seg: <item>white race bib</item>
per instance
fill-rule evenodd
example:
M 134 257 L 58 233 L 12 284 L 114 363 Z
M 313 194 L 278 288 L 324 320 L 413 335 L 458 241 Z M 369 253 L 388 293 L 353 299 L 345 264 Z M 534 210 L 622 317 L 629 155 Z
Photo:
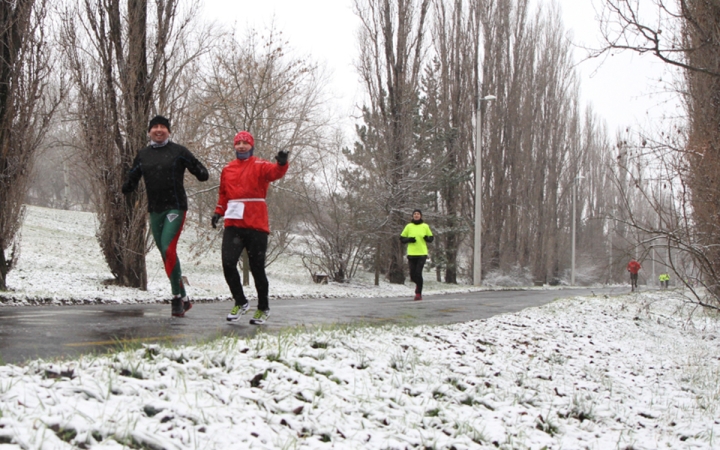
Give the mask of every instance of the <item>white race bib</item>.
M 230 200 L 228 202 L 227 209 L 224 214 L 225 219 L 243 219 L 244 215 L 244 209 L 245 205 L 242 201 L 238 200 Z

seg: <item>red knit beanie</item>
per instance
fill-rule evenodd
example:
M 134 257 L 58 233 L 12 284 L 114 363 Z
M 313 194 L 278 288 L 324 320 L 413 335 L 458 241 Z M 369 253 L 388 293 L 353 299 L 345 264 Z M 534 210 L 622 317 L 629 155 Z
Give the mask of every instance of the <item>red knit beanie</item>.
M 251 146 L 252 147 L 254 147 L 254 139 L 252 135 L 252 134 L 247 131 L 241 131 L 236 134 L 236 135 L 234 139 L 234 145 L 237 145 L 240 141 L 244 141 L 248 142 Z

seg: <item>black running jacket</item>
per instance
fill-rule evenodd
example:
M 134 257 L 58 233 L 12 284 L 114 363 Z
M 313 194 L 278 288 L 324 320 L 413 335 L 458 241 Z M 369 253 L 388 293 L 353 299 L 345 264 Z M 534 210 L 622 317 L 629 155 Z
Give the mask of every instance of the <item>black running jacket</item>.
M 200 181 L 206 181 L 209 177 L 207 169 L 186 147 L 170 141 L 165 145 L 160 147 L 149 146 L 140 150 L 134 160 L 125 182 L 122 187 L 122 193 L 128 193 L 134 191 L 142 177 L 144 181 L 148 199 L 148 212 L 162 212 L 172 209 L 187 210 L 187 198 L 184 186 L 184 173 L 186 169 Z

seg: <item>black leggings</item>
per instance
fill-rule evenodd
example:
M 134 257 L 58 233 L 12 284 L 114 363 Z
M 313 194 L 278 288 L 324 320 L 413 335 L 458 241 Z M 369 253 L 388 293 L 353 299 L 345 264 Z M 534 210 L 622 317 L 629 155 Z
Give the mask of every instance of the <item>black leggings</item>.
M 633 288 L 637 287 L 638 281 L 638 274 L 636 273 L 630 273 L 631 285 Z
M 426 261 L 428 256 L 408 256 L 407 259 L 408 259 L 410 276 L 411 281 L 416 284 L 415 294 L 422 294 L 423 282 L 422 272 Z
M 269 285 L 265 270 L 265 262 L 268 239 L 268 234 L 256 230 L 233 227 L 226 227 L 223 234 L 222 249 L 222 264 L 224 276 L 233 297 L 236 305 L 242 305 L 247 302 L 243 289 L 237 265 L 243 249 L 247 249 L 250 268 L 258 295 L 258 310 L 269 311 L 268 297 Z

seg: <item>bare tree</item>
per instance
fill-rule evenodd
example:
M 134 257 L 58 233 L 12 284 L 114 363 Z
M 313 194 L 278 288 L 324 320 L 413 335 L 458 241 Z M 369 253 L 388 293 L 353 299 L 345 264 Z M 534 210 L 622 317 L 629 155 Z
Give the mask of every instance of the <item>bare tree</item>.
M 0 2 L 0 290 L 7 290 L 7 275 L 17 258 L 17 245 L 14 240 L 21 221 L 24 209 L 23 204 L 32 167 L 34 153 L 41 144 L 41 140 L 62 93 L 62 87 L 56 85 L 61 91 L 52 92 L 48 85 L 51 68 L 49 64 L 50 53 L 47 47 L 44 26 L 47 10 L 47 2 L 43 0 L 19 0 L 11 2 Z
M 93 189 L 84 159 L 82 151 L 78 151 L 77 144 L 81 140 L 77 138 L 78 130 L 74 123 L 66 118 L 70 116 L 68 111 L 69 101 L 64 101 L 55 115 L 45 134 L 43 141 L 44 145 L 36 152 L 32 179 L 30 183 L 26 200 L 28 204 L 60 209 L 86 211 L 93 211 Z
M 603 9 L 600 19 L 600 25 L 604 46 L 591 52 L 590 56 L 599 56 L 612 50 L 627 50 L 643 54 L 652 54 L 664 62 L 683 69 L 720 78 L 720 72 L 712 61 L 704 56 L 715 51 L 718 44 L 712 40 L 716 32 L 715 23 L 719 5 L 705 0 L 602 0 Z M 694 59 L 687 59 L 690 54 L 698 54 Z
M 432 48 L 435 58 L 427 67 L 423 78 L 421 112 L 423 128 L 419 151 L 426 151 L 423 160 L 427 162 L 426 167 L 435 169 L 429 174 L 434 181 L 429 187 L 434 195 L 430 201 L 435 210 L 424 214 L 431 222 L 438 236 L 433 245 L 432 264 L 436 265 L 438 271 L 444 271 L 444 280 L 448 283 L 458 283 L 458 257 L 462 243 L 470 234 L 470 221 L 466 220 L 463 213 L 473 208 L 463 203 L 465 187 L 472 176 L 474 145 L 473 115 L 475 110 L 475 96 L 466 94 L 476 92 L 476 45 L 479 39 L 475 19 L 470 2 L 466 0 L 456 0 L 452 2 L 435 2 L 434 7 L 432 35 Z
M 584 144 L 582 115 L 578 105 L 579 92 L 569 49 L 570 43 L 565 39 L 558 9 L 532 11 L 527 0 L 507 1 L 500 0 L 480 9 L 480 19 L 484 36 L 481 93 L 493 93 L 499 98 L 485 113 L 483 152 L 482 200 L 486 213 L 483 218 L 483 272 L 508 271 L 517 265 L 531 268 L 534 279 L 550 282 L 561 278 L 563 269 L 569 266 L 570 239 L 572 191 L 576 177 L 585 173 L 587 154 L 603 149 L 590 145 L 590 137 Z M 590 136 L 596 130 L 588 130 Z
M 384 271 L 391 283 L 403 283 L 405 279 L 403 249 L 398 239 L 398 235 L 414 207 L 415 194 L 425 190 L 425 185 L 418 182 L 418 178 L 411 175 L 423 162 L 415 153 L 417 146 L 413 136 L 419 98 L 420 78 L 424 62 L 427 19 L 430 8 L 430 0 L 355 0 L 355 10 L 361 21 L 359 71 L 368 94 L 369 103 L 365 109 L 364 121 L 373 141 L 365 140 L 362 147 L 356 147 L 351 159 L 356 163 L 363 164 L 370 175 L 368 189 L 376 207 L 375 217 L 381 224 L 377 249 L 388 256 L 377 259 L 388 262 Z
M 213 186 L 199 193 L 197 200 L 206 211 L 213 211 L 217 200 L 218 181 L 222 168 L 236 156 L 231 140 L 239 130 L 248 130 L 254 135 L 256 144 L 255 155 L 271 160 L 280 149 L 292 152 L 288 175 L 273 184 L 268 196 L 268 206 L 271 224 L 271 235 L 267 260 L 268 265 L 285 251 L 292 240 L 291 234 L 308 210 L 305 186 L 324 162 L 332 148 L 339 149 L 333 140 L 333 133 L 323 91 L 327 75 L 310 59 L 294 55 L 289 45 L 272 26 L 265 36 L 253 29 L 240 37 L 229 34 L 224 36 L 222 43 L 212 50 L 203 67 L 198 68 L 204 80 L 191 96 L 192 105 L 186 116 L 187 127 L 185 136 L 199 147 L 198 156 L 207 161 Z M 209 241 L 212 246 L 220 235 L 217 231 L 208 230 Z M 249 277 L 248 265 L 243 261 L 243 278 L 246 283 Z M 208 246 L 200 243 L 196 251 L 205 251 Z M 216 131 L 208 134 L 208 128 Z
M 89 0 L 78 5 L 68 6 L 63 18 L 62 44 L 76 87 L 77 116 L 86 164 L 95 187 L 99 223 L 98 240 L 109 267 L 118 284 L 147 289 L 145 258 L 147 250 L 146 200 L 143 189 L 123 197 L 120 187 L 136 151 L 147 144 L 147 123 L 154 105 L 167 109 L 172 105 L 169 87 L 198 53 L 183 51 L 195 41 L 188 35 L 197 5 L 192 3 L 181 18 L 179 0 Z
M 717 299 L 712 293 L 717 287 L 716 261 L 712 260 L 713 252 L 706 244 L 708 237 L 698 225 L 690 185 L 687 181 L 688 164 L 684 148 L 688 145 L 685 125 L 675 125 L 673 131 L 657 139 L 623 137 L 618 139 L 618 158 L 611 178 L 617 201 L 611 216 L 615 224 L 613 252 L 617 265 L 623 265 L 632 257 L 642 261 L 647 280 L 663 272 L 675 273 L 676 284 L 686 287 L 695 298 L 696 303 L 704 307 L 719 309 Z
M 619 49 L 652 54 L 664 62 L 682 70 L 686 80 L 681 92 L 685 99 L 687 116 L 687 134 L 682 133 L 686 141 L 678 144 L 668 132 L 664 133 L 666 150 L 680 152 L 682 163 L 675 166 L 675 183 L 680 183 L 686 190 L 681 199 L 672 204 L 688 214 L 687 223 L 692 223 L 692 231 L 687 229 L 681 234 L 684 239 L 682 247 L 694 249 L 691 253 L 703 275 L 703 280 L 716 300 L 720 297 L 720 226 L 720 203 L 716 186 L 720 181 L 720 54 L 720 3 L 701 0 L 652 0 L 653 7 L 644 9 L 640 1 L 604 0 L 601 27 L 605 41 L 603 46 L 595 55 Z M 669 231 L 655 226 L 655 232 Z
M 696 235 L 704 250 L 696 259 L 706 277 L 704 281 L 710 288 L 716 302 L 720 303 L 720 194 L 717 188 L 720 181 L 720 5 L 716 2 L 687 1 L 682 2 L 682 11 L 684 19 L 684 37 L 687 66 L 685 70 L 687 89 L 686 101 L 688 113 L 687 169 L 684 173 L 692 195 L 691 202 L 696 229 Z
M 203 75 L 204 81 L 192 98 L 195 104 L 190 121 L 194 124 L 193 130 L 188 132 L 188 137 L 204 148 L 209 167 L 219 175 L 221 168 L 235 155 L 231 140 L 239 130 L 249 130 L 255 138 L 256 153 L 269 160 L 281 149 L 291 151 L 294 170 L 311 172 L 317 156 L 316 150 L 331 140 L 325 137 L 330 120 L 323 109 L 325 100 L 322 89 L 327 77 L 318 66 L 308 59 L 288 54 L 289 45 L 273 27 L 264 38 L 252 29 L 240 42 L 236 36 L 227 36 L 212 52 Z M 217 131 L 207 134 L 207 128 Z
M 601 191 L 606 174 L 590 164 L 610 161 L 609 148 L 590 108 L 582 112 L 579 106 L 579 88 L 558 7 L 534 9 L 529 0 L 456 1 L 430 3 L 426 18 L 432 25 L 432 43 L 426 50 L 416 46 L 421 35 L 417 14 L 413 27 L 402 24 L 402 4 L 391 2 L 356 2 L 362 21 L 360 72 L 367 86 L 369 103 L 363 110 L 363 125 L 358 127 L 358 142 L 348 157 L 353 165 L 351 186 L 363 190 L 378 228 L 373 232 L 378 262 L 391 281 L 401 282 L 400 251 L 392 244 L 405 214 L 418 205 L 431 205 L 429 217 L 436 222 L 439 239 L 432 263 L 445 269 L 445 282 L 456 282 L 468 258 L 475 201 L 482 201 L 485 212 L 482 218 L 484 272 L 511 271 L 518 267 L 530 272 L 535 280 L 559 281 L 570 267 L 573 190 L 579 190 L 577 212 L 578 241 L 584 243 L 587 255 L 594 248 L 606 249 L 602 212 L 606 206 Z M 473 184 L 476 157 L 472 119 L 480 98 L 490 93 L 497 97 L 491 108 L 481 102 L 482 177 Z M 392 69 L 396 60 L 407 62 L 400 87 Z M 397 52 L 416 57 L 422 69 L 420 79 L 411 77 L 416 59 L 396 57 Z M 405 30 L 407 37 L 400 37 L 399 30 Z M 399 269 L 394 279 L 391 267 Z M 386 32 L 398 30 L 398 36 Z M 586 183 L 577 182 L 584 175 Z
M 368 243 L 371 239 L 372 234 L 362 227 L 367 223 L 368 216 L 364 204 L 364 196 L 344 182 L 343 176 L 348 173 L 337 158 L 329 156 L 319 161 L 319 166 L 314 172 L 313 180 L 303 183 L 299 196 L 304 206 L 303 223 L 307 229 L 299 239 L 301 246 L 299 252 L 305 266 L 312 276 L 323 273 L 336 282 L 345 282 L 353 278 L 363 262 Z

